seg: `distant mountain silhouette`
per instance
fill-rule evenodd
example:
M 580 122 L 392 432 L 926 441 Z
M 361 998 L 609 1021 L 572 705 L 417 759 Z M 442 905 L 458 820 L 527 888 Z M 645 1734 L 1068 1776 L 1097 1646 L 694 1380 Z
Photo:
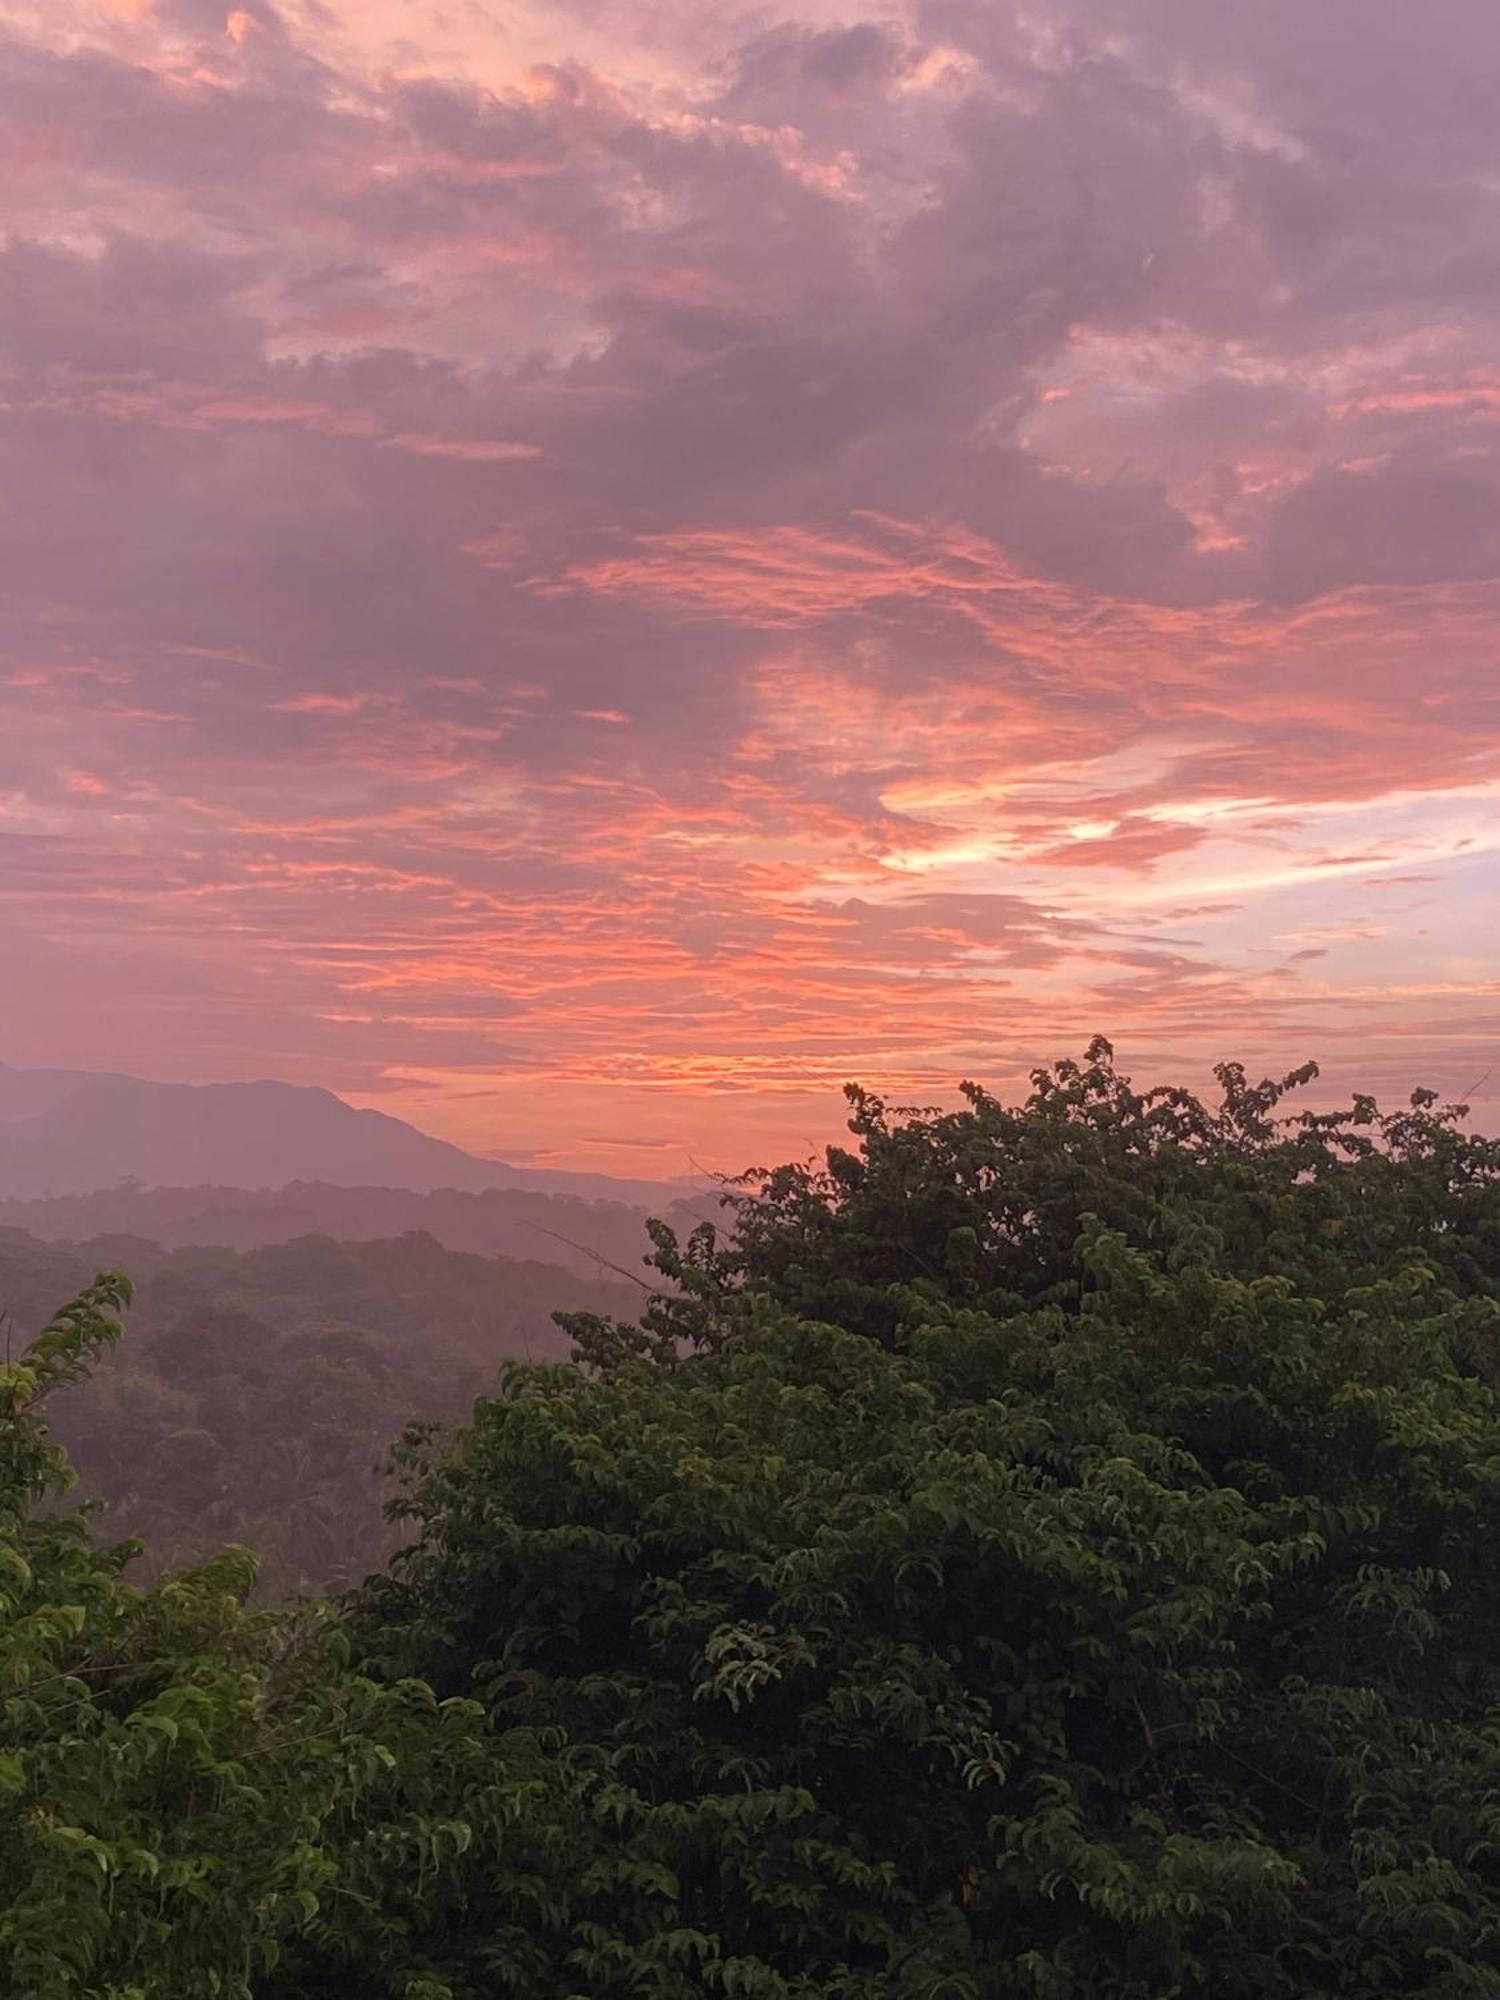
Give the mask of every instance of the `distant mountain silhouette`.
M 120 1074 L 0 1066 L 0 1197 L 15 1199 L 89 1192 L 128 1178 L 160 1188 L 209 1184 L 234 1188 L 281 1188 L 295 1181 L 432 1190 L 526 1189 L 661 1208 L 691 1192 L 691 1186 L 517 1167 L 478 1157 L 384 1113 L 355 1108 L 325 1089 L 269 1081 L 200 1085 L 160 1083 Z
M 77 1243 L 100 1238 L 144 1240 L 163 1247 L 226 1246 L 245 1252 L 311 1235 L 328 1235 L 344 1241 L 376 1240 L 420 1230 L 451 1250 L 546 1261 L 587 1277 L 609 1268 L 642 1277 L 649 1244 L 645 1218 L 654 1212 L 684 1235 L 700 1220 L 724 1220 L 715 1192 L 652 1205 L 579 1198 L 575 1195 L 521 1188 L 417 1191 L 400 1188 L 293 1182 L 275 1190 L 220 1187 L 148 1187 L 128 1181 L 86 1192 L 17 1199 L 0 1197 L 0 1229 L 22 1230 L 39 1239 Z M 117 1259 L 129 1269 L 133 1258 L 123 1250 Z

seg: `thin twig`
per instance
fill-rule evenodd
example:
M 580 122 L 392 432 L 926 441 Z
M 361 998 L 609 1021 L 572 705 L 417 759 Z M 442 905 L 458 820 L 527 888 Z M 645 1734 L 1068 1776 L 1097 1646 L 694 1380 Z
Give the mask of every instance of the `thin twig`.
M 638 1275 L 620 1266 L 596 1251 L 562 1234 L 528 1218 L 522 1218 L 526 1225 L 582 1254 L 593 1258 L 597 1263 L 634 1283 L 650 1294 L 655 1289 Z

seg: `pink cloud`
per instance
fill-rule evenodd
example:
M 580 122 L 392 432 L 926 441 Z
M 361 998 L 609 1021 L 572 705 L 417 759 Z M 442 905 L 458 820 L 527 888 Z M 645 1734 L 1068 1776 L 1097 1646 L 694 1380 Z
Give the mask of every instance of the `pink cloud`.
M 1409 12 L 1202 0 L 1062 0 L 1047 31 L 1009 5 L 842 9 L 807 0 L 772 27 L 680 6 L 518 8 L 505 36 L 425 2 L 282 12 L 164 0 L 77 17 L 26 5 L 0 34 L 7 174 L 0 195 L 0 467 L 9 504 L 0 608 L 0 893 L 10 945 L 0 1059 L 315 1078 L 410 1109 L 475 1145 L 584 1160 L 607 1132 L 660 1146 L 691 1128 L 720 1163 L 800 1149 L 845 1075 L 940 1094 L 971 1070 L 1001 1082 L 1103 1026 L 1146 1064 L 1327 1054 L 1377 1079 L 1478 1070 L 1495 1037 L 1500 481 L 1491 261 L 1500 185 L 1482 90 L 1494 24 L 1466 0 L 1435 37 Z

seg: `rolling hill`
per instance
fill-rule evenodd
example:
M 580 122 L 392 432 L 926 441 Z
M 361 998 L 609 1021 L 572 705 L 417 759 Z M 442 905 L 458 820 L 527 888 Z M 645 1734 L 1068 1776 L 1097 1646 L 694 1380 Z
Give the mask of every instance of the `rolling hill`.
M 314 1234 L 247 1252 L 204 1245 L 170 1251 L 138 1236 L 51 1243 L 0 1226 L 0 1352 L 18 1346 L 101 1269 L 125 1268 L 137 1284 L 123 1346 L 58 1402 L 54 1420 L 91 1496 L 105 1504 L 98 1531 L 106 1541 L 142 1533 L 159 1565 L 199 1560 L 229 1542 L 258 1549 L 266 1593 L 347 1586 L 383 1561 L 401 1533 L 385 1516 L 387 1451 L 410 1421 L 460 1425 L 505 1360 L 562 1361 L 571 1344 L 551 1315 L 566 1309 L 627 1316 L 639 1309 L 640 1290 L 607 1276 L 582 1277 L 547 1262 L 453 1252 L 422 1231 L 361 1243 Z

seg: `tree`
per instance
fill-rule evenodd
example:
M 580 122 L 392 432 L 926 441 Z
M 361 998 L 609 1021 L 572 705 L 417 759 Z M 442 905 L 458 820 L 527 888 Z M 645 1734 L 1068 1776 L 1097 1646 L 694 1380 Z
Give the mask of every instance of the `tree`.
M 438 1703 L 419 1682 L 377 1683 L 353 1670 L 337 1617 L 316 1604 L 273 1614 L 246 1610 L 254 1560 L 240 1550 L 142 1589 L 125 1577 L 135 1546 L 94 1547 L 86 1511 L 65 1504 L 72 1471 L 44 1423 L 43 1402 L 117 1341 L 129 1286 L 105 1275 L 52 1321 L 20 1358 L 0 1367 L 0 1992 L 19 2000 L 249 2000 L 282 1975 L 287 1952 L 325 1953 L 330 1937 L 361 1963 L 360 1995 L 447 2000 L 412 1936 L 409 1911 L 442 1909 L 445 1856 L 467 1849 L 493 1879 L 512 1827 L 551 1784 L 537 1746 L 517 1734 L 500 1741 L 473 1702 Z
M 357 1629 L 377 1669 L 482 1699 L 495 1725 L 566 1739 L 581 1828 L 532 1988 L 539 1995 L 910 1996 L 910 2000 L 1118 2000 L 1500 1995 L 1500 1397 L 1500 1151 L 1420 1093 L 1405 1113 L 1283 1114 L 1290 1079 L 1255 1086 L 1229 1066 L 1215 1108 L 1179 1090 L 1136 1094 L 1102 1045 L 1039 1076 L 1030 1100 L 1009 1110 L 976 1089 L 961 1113 L 902 1116 L 855 1092 L 855 1150 L 749 1181 L 730 1240 L 658 1238 L 675 1289 L 637 1327 L 578 1320 L 581 1367 L 510 1371 L 455 1449 L 408 1446 L 414 1548 L 362 1595 Z M 483 1993 L 481 1934 L 460 1918 L 430 1948 L 457 1991 Z

